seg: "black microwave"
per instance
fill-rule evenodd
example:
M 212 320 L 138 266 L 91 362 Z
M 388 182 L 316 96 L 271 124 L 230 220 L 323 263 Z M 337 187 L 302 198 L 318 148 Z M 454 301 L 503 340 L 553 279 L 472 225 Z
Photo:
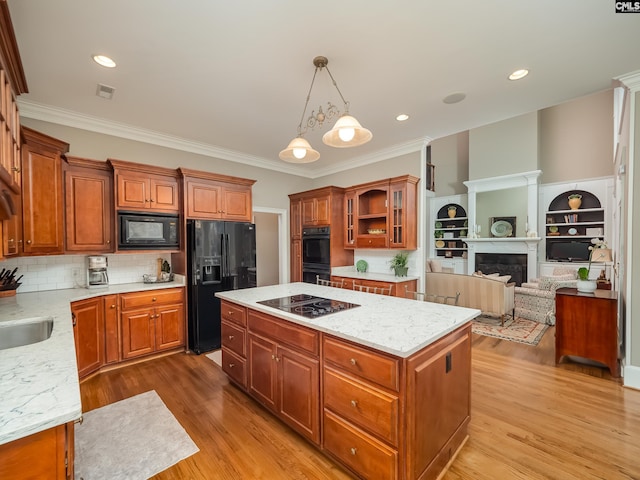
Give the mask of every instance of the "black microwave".
M 164 214 L 154 214 L 139 212 L 118 212 L 119 237 L 118 246 L 119 250 L 173 249 L 179 249 L 179 240 L 178 215 Z

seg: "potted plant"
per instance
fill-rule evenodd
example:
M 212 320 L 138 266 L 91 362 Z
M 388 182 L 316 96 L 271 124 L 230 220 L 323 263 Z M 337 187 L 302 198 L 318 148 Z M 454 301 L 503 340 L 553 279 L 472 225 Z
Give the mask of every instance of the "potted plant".
M 590 251 L 588 266 L 579 268 L 577 272 L 578 276 L 577 289 L 582 292 L 594 292 L 597 287 L 597 282 L 594 280 L 589 280 L 590 268 L 592 263 L 594 252 L 599 249 L 606 249 L 607 245 L 605 241 L 598 238 L 595 238 L 591 240 L 592 245 L 588 247 Z
M 408 252 L 398 252 L 390 261 L 391 269 L 394 270 L 396 276 L 402 277 L 407 275 L 408 269 L 407 262 L 408 264 Z

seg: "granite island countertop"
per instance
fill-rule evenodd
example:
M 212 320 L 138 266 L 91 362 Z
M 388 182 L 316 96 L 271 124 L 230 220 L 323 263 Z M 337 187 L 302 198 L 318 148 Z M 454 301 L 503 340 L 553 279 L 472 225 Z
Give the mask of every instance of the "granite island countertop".
M 215 293 L 217 297 L 320 331 L 364 345 L 400 357 L 406 358 L 467 323 L 480 314 L 480 310 L 367 293 L 306 283 L 292 283 Z M 297 294 L 307 294 L 361 305 L 355 308 L 314 318 L 307 318 L 257 303 L 257 302 Z
M 103 295 L 184 286 L 183 278 L 171 282 L 150 284 L 138 283 L 115 285 L 98 289 L 72 289 L 25 293 L 19 293 L 15 296 L 0 298 L 0 327 L 18 323 L 25 323 L 41 318 L 53 318 L 54 324 L 50 339 L 38 343 L 8 349 L 0 350 L 0 445 L 81 418 L 82 412 L 70 303 L 76 301 Z

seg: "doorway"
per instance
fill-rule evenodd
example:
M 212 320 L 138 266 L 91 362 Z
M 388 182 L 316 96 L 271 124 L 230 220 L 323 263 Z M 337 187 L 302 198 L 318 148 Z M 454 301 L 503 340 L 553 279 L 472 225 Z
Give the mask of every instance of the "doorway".
M 287 220 L 287 210 L 264 207 L 254 207 L 253 212 L 253 222 L 256 226 L 256 252 L 257 286 L 275 285 L 288 282 L 287 267 Z

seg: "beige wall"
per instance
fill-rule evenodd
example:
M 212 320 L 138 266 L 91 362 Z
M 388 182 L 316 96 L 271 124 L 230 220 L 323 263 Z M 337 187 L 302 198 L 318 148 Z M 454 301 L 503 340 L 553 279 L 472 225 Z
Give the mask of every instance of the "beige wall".
M 627 278 L 630 283 L 629 291 L 631 299 L 635 299 L 631 302 L 630 323 L 630 329 L 631 357 L 628 362 L 635 367 L 640 367 L 640 273 L 640 240 L 640 221 L 636 221 L 628 225 L 632 230 L 631 235 L 635 242 L 628 246 L 628 253 L 630 256 L 630 268 L 627 274 Z M 634 138 L 634 156 L 629 161 L 634 165 L 628 170 L 633 176 L 629 178 L 630 190 L 634 191 L 633 203 L 630 207 L 634 215 L 635 221 L 639 218 L 637 211 L 640 207 L 639 199 L 637 198 L 640 194 L 640 92 L 635 92 L 635 110 L 633 140 Z
M 254 206 L 288 209 L 289 205 L 288 194 L 307 190 L 314 187 L 311 179 L 228 161 L 141 142 L 135 141 L 27 118 L 22 118 L 21 123 L 43 133 L 54 137 L 70 144 L 70 155 L 100 160 L 112 158 L 172 168 L 182 167 L 258 180 L 253 187 L 253 202 Z
M 477 194 L 476 216 L 476 223 L 481 226 L 481 237 L 491 237 L 490 228 L 490 218 L 495 217 L 516 217 L 516 231 L 513 236 L 522 237 L 526 236 L 525 228 L 527 221 L 527 187 L 520 187 L 495 191 L 483 192 Z
M 467 193 L 467 189 L 463 182 L 469 179 L 469 131 L 459 133 L 441 138 L 430 143 L 431 147 L 431 156 L 432 162 L 435 166 L 435 190 L 439 196 L 444 196 Z
M 257 266 L 257 286 L 275 285 L 279 283 L 279 269 L 280 255 L 278 241 L 278 214 L 258 212 L 253 214 L 253 219 L 256 226 L 256 243 L 257 253 L 256 258 Z
M 469 133 L 469 181 L 530 171 L 538 169 L 538 112 L 534 112 L 473 129 Z
M 540 168 L 542 172 L 541 183 L 561 182 L 577 179 L 601 177 L 611 175 L 613 170 L 613 89 L 584 97 L 552 107 L 540 110 Z

